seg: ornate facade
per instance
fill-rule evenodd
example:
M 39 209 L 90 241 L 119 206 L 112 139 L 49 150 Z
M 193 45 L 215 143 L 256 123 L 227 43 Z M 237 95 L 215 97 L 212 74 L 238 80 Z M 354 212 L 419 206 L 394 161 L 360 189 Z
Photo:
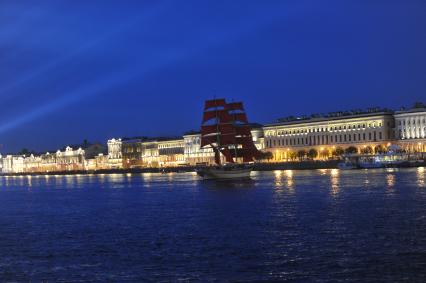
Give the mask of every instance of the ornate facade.
M 328 158 L 337 147 L 345 148 L 354 147 L 360 152 L 364 148 L 368 147 L 373 149 L 379 146 L 386 146 L 394 140 L 394 120 L 392 111 L 382 111 L 372 110 L 365 113 L 334 113 L 334 115 L 322 116 L 306 118 L 291 118 L 283 119 L 277 123 L 267 125 L 264 127 L 265 135 L 265 148 L 272 153 L 274 161 L 284 161 L 289 159 L 292 152 L 303 150 L 315 149 L 324 158 Z
M 424 105 L 420 105 L 412 109 L 408 110 L 397 111 L 394 116 L 395 116 L 395 130 L 397 138 L 401 147 L 410 152 L 426 152 L 426 108 Z
M 114 138 L 107 141 L 108 153 L 108 167 L 112 169 L 118 168 L 122 168 L 123 164 L 122 153 L 122 143 L 121 139 L 114 139 Z

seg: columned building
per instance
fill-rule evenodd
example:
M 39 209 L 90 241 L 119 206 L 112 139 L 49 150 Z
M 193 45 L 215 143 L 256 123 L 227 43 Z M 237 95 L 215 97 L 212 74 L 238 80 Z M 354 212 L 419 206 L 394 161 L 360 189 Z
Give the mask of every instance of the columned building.
M 160 167 L 169 166 L 177 166 L 185 164 L 184 147 L 184 139 L 167 139 L 158 142 L 159 164 Z
M 85 168 L 85 152 L 84 150 L 80 148 L 76 150 L 74 150 L 70 147 L 66 147 L 65 151 L 59 151 L 59 149 L 56 153 L 56 165 L 59 171 L 80 170 L 84 170 Z
M 24 171 L 24 156 L 18 155 L 8 155 L 2 158 L 2 173 L 23 173 Z
M 185 160 L 189 165 L 206 164 L 214 164 L 214 154 L 213 149 L 209 147 L 201 148 L 201 134 L 198 132 L 191 132 L 183 135 L 184 143 L 184 156 Z
M 122 168 L 123 164 L 122 159 L 122 143 L 121 139 L 114 139 L 114 138 L 107 141 L 108 153 L 108 166 L 113 169 L 118 168 Z
M 143 159 L 142 161 L 143 149 L 142 140 L 140 139 L 133 139 L 131 140 L 123 140 L 122 143 L 122 157 L 123 167 L 126 168 L 132 168 L 143 167 Z
M 297 118 L 291 117 L 279 119 L 277 123 L 267 125 L 264 127 L 265 137 L 265 148 L 273 154 L 273 161 L 285 161 L 290 159 L 295 153 L 303 150 L 308 151 L 315 148 L 321 158 L 326 159 L 332 155 L 338 147 L 344 150 L 350 147 L 355 147 L 359 153 L 368 149 L 373 151 L 379 146 L 384 147 L 389 146 L 394 139 L 394 123 L 393 112 L 387 110 L 373 109 L 366 111 L 336 112 L 325 115 L 315 115 Z
M 395 124 L 396 122 L 395 131 L 396 135 L 399 141 L 400 146 L 407 151 L 412 152 L 426 152 L 426 106 L 419 103 L 411 109 L 407 110 L 403 110 L 395 112 Z

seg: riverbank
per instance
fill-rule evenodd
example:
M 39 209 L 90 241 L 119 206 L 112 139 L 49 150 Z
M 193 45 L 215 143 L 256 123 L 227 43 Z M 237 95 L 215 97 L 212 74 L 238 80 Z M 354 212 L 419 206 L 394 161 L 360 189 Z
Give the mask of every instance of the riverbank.
M 63 171 L 49 172 L 36 172 L 14 173 L 8 173 L 0 174 L 0 176 L 28 176 L 45 175 L 49 176 L 58 175 L 88 175 L 93 174 L 97 175 L 104 174 L 116 174 L 149 173 L 165 173 L 196 172 L 196 166 L 186 166 L 184 167 L 175 167 L 153 168 L 142 168 L 120 169 L 86 170 Z M 337 166 L 340 160 L 330 160 L 328 161 L 313 161 L 293 162 L 261 163 L 255 163 L 254 167 L 254 171 L 292 170 L 304 170 L 327 169 L 337 169 Z M 403 168 L 412 167 L 419 167 L 426 166 L 426 162 L 418 163 L 409 163 L 401 164 L 397 167 Z
M 116 174 L 139 173 L 168 173 L 175 172 L 173 173 L 186 172 L 195 172 L 197 167 L 195 166 L 180 166 L 178 167 L 148 168 L 115 169 L 86 170 L 53 171 L 55 172 L 35 172 L 13 173 L 0 174 L 0 176 L 16 176 L 39 175 L 76 175 L 81 174 L 85 175 L 90 174 Z M 332 161 L 315 161 L 293 162 L 271 163 L 257 163 L 253 166 L 255 171 L 289 170 L 300 170 L 323 169 L 330 169 L 337 168 L 338 160 L 334 160 Z

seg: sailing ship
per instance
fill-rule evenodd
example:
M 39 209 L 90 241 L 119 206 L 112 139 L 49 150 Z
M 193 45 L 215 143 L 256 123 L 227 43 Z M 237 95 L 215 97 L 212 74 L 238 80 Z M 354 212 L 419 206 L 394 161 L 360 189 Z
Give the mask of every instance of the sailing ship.
M 215 160 L 215 166 L 206 166 L 198 168 L 197 173 L 205 179 L 224 179 L 249 178 L 251 172 L 253 168 L 253 161 L 261 154 L 254 144 L 249 123 L 242 102 L 233 102 L 227 103 L 225 99 L 214 99 L 205 101 L 204 111 L 201 128 L 201 148 L 210 147 L 213 149 Z

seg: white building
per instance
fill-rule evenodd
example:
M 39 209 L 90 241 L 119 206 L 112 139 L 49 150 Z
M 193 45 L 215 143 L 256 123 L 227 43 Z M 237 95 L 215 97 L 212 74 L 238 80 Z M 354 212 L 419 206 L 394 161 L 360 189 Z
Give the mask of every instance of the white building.
M 67 146 L 64 152 L 58 150 L 56 153 L 56 165 L 59 171 L 80 170 L 84 170 L 85 168 L 85 152 L 84 150 L 80 148 L 74 151 L 71 147 Z
M 24 171 L 24 157 L 20 155 L 8 155 L 2 158 L 2 173 L 23 173 Z
M 418 103 L 415 107 L 409 110 L 397 111 L 394 116 L 395 118 L 395 132 L 400 145 L 405 149 L 411 152 L 426 152 L 426 106 Z
M 392 111 L 384 111 L 377 109 L 371 109 L 367 111 L 337 112 L 326 115 L 315 115 L 300 118 L 290 117 L 282 119 L 276 123 L 264 126 L 265 138 L 265 148 L 274 154 L 274 161 L 281 161 L 288 160 L 291 155 L 300 150 L 305 150 L 316 149 L 325 158 L 331 155 L 334 150 L 338 147 L 344 148 L 356 147 L 359 152 L 364 148 L 370 148 L 374 151 L 377 146 L 385 146 L 394 140 L 394 120 Z
M 184 147 L 184 139 L 164 139 L 158 141 L 159 166 L 163 167 L 166 166 L 177 166 L 185 164 Z
M 122 153 L 122 140 L 120 139 L 114 139 L 114 138 L 107 141 L 108 151 L 108 161 L 109 167 L 113 169 L 118 168 L 122 168 L 123 166 Z

